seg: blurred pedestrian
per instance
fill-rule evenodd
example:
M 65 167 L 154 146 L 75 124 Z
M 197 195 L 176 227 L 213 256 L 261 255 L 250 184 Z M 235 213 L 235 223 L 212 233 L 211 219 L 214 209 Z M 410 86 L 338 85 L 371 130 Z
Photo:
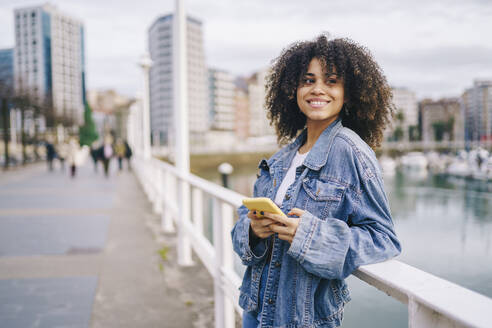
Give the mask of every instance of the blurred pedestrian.
M 111 158 L 113 155 L 114 151 L 113 150 L 112 139 L 110 136 L 106 136 L 108 137 L 105 137 L 104 142 L 101 148 L 100 149 L 100 155 L 103 162 L 104 172 L 105 176 L 108 177 L 109 175 L 109 167 Z
M 79 150 L 80 149 L 79 144 L 75 137 L 71 137 L 69 141 L 68 148 L 68 153 L 67 160 L 70 167 L 70 175 L 73 179 L 76 175 L 77 162 L 77 158 Z
M 48 165 L 49 172 L 53 170 L 53 161 L 56 157 L 56 151 L 51 139 L 52 138 L 47 138 L 46 143 L 45 141 L 46 153 L 46 158 Z
M 131 170 L 131 162 L 132 152 L 131 148 L 126 140 L 124 141 L 125 149 L 125 157 L 127 160 L 128 170 Z
M 98 141 L 94 141 L 91 145 L 90 150 L 90 155 L 93 161 L 94 165 L 94 171 L 97 172 L 97 170 L 98 162 L 100 158 L 99 143 Z
M 62 171 L 66 170 L 65 169 L 65 161 L 68 155 L 68 147 L 67 143 L 63 142 L 62 142 L 58 144 L 56 150 L 58 158 L 60 162 L 60 166 Z
M 125 144 L 124 144 L 122 139 L 118 138 L 115 147 L 115 151 L 117 158 L 120 172 L 122 170 L 122 166 L 123 158 L 125 157 L 126 149 Z

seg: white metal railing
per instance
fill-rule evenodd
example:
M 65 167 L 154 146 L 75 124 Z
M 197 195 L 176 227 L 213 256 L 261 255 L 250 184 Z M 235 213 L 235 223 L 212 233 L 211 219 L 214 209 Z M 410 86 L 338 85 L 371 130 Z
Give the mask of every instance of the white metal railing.
M 166 232 L 175 232 L 177 226 L 178 240 L 178 263 L 185 265 L 191 264 L 191 253 L 193 249 L 214 279 L 215 328 L 229 328 L 235 326 L 235 309 L 241 316 L 242 310 L 238 307 L 240 276 L 234 271 L 234 258 L 230 233 L 232 229 L 235 209 L 241 205 L 244 196 L 191 174 L 182 174 L 175 167 L 154 158 L 147 160 L 140 157 L 134 159 L 135 172 L 153 206 L 154 211 L 162 215 L 162 229 Z M 390 296 L 408 305 L 408 324 L 409 328 L 446 327 L 492 327 L 492 299 L 479 294 L 396 260 L 361 267 L 353 273 L 360 279 L 386 293 Z M 206 237 L 203 230 L 204 211 L 203 203 L 204 194 L 212 199 L 213 244 Z

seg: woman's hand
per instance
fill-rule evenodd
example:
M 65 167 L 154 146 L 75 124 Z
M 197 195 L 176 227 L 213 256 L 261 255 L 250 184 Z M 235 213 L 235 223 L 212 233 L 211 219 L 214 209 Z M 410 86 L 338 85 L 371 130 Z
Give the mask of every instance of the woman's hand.
M 275 222 L 274 220 L 267 218 L 266 217 L 267 212 L 266 214 L 265 212 L 265 216 L 264 216 L 260 218 L 255 215 L 257 211 L 249 211 L 247 215 L 251 220 L 251 228 L 256 236 L 263 239 L 273 235 L 274 232 L 270 229 L 270 225 L 274 224 Z
M 300 217 L 305 213 L 305 211 L 297 208 L 293 208 L 288 214 L 297 216 L 297 218 L 288 217 L 276 214 L 269 213 L 265 213 L 265 217 L 274 221 L 274 224 L 269 225 L 269 229 L 274 232 L 278 234 L 279 238 L 288 242 L 291 243 L 295 235 L 300 221 Z

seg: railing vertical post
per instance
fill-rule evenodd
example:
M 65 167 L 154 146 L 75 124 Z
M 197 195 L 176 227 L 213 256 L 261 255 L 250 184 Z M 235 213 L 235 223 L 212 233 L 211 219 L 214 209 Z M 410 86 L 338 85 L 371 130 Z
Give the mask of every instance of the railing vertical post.
M 143 159 L 142 166 L 141 174 L 143 179 L 143 184 L 145 193 L 148 199 L 150 199 L 151 195 L 150 189 L 150 185 L 149 176 L 150 176 L 149 172 L 150 168 L 149 161 L 145 159 Z
M 192 217 L 194 226 L 197 231 L 201 234 L 203 234 L 203 195 L 202 191 L 198 188 L 193 188 L 192 191 Z
M 149 188 L 148 197 L 151 203 L 154 204 L 156 193 L 154 177 L 155 175 L 155 166 L 153 161 L 149 159 L 148 164 L 148 173 L 147 180 L 149 184 Z
M 214 280 L 215 314 L 215 328 L 227 328 L 235 326 L 234 311 L 234 306 L 231 300 L 227 296 L 225 282 L 225 270 L 233 270 L 233 258 L 230 235 L 232 227 L 233 215 L 233 210 L 231 206 L 220 201 L 214 197 L 213 204 L 213 233 L 214 247 L 216 254 L 216 272 Z
M 173 207 L 176 203 L 175 198 L 173 199 L 177 192 L 177 190 L 174 177 L 170 171 L 165 170 L 163 175 L 164 177 L 164 190 L 163 194 L 164 200 L 164 204 L 162 213 L 161 218 L 161 227 L 164 232 L 169 233 L 174 233 L 175 231 L 173 223 Z
M 178 246 L 177 250 L 178 256 L 178 264 L 182 266 L 189 266 L 193 265 L 192 256 L 192 250 L 191 245 L 190 238 L 187 231 L 186 226 L 190 224 L 190 187 L 189 183 L 181 178 L 178 179 L 179 191 L 179 202 L 177 222 L 178 230 Z
M 464 328 L 465 326 L 459 324 L 449 319 L 437 312 L 421 304 L 414 299 L 409 297 L 408 304 L 408 327 L 411 328 Z
M 156 162 L 155 167 L 155 185 L 156 189 L 153 207 L 154 212 L 160 214 L 162 213 L 162 199 L 163 187 L 162 170 Z

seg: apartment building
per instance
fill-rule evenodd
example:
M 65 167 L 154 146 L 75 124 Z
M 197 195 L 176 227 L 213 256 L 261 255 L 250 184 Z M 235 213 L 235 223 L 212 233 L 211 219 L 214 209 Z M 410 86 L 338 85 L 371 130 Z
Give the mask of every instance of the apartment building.
M 47 101 L 51 102 L 55 110 L 55 114 L 72 119 L 75 124 L 82 124 L 85 99 L 85 81 L 84 28 L 82 22 L 59 11 L 56 7 L 49 4 L 38 6 L 19 8 L 14 10 L 15 35 L 14 64 L 14 86 L 17 91 L 30 94 L 42 102 Z

